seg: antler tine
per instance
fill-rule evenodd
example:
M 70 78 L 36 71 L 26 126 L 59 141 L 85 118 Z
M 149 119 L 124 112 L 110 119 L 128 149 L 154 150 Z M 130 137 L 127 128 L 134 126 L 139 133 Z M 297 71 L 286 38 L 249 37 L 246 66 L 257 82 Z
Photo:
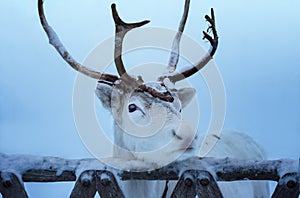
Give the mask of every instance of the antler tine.
M 133 23 L 126 23 L 120 18 L 116 8 L 116 5 L 114 4 L 111 5 L 113 19 L 114 19 L 116 29 L 115 36 L 115 47 L 114 54 L 115 64 L 117 68 L 118 73 L 120 76 L 127 75 L 126 72 L 122 59 L 122 47 L 124 38 L 127 32 L 135 28 L 140 27 L 150 22 L 149 20 L 145 20 L 141 22 Z
M 161 93 L 152 88 L 147 86 L 144 84 L 142 84 L 142 79 L 139 79 L 135 81 L 128 75 L 124 66 L 122 59 L 122 46 L 124 38 L 127 32 L 135 28 L 140 27 L 150 22 L 149 20 L 145 20 L 141 22 L 133 23 L 127 23 L 125 22 L 120 18 L 116 8 L 116 4 L 112 4 L 111 6 L 113 18 L 115 23 L 116 28 L 115 37 L 115 50 L 114 52 L 115 64 L 117 68 L 119 75 L 124 78 L 122 78 L 127 86 L 130 84 L 135 83 L 133 84 L 138 83 L 137 86 L 138 90 L 148 93 L 154 97 L 159 98 L 167 102 L 173 102 L 174 98 L 171 96 L 169 92 Z
M 209 52 L 205 54 L 203 58 L 195 65 L 194 65 L 190 68 L 185 69 L 184 71 L 174 75 L 163 77 L 160 79 L 169 78 L 170 81 L 174 83 L 184 79 L 185 78 L 189 77 L 194 74 L 196 73 L 206 65 L 213 57 L 217 49 L 218 45 L 218 36 L 215 24 L 215 17 L 213 8 L 211 8 L 211 17 L 207 15 L 206 14 L 205 18 L 208 22 L 210 25 L 208 29 L 207 28 L 207 32 L 203 31 L 204 36 L 203 39 L 207 39 L 210 43 L 211 44 L 211 48 Z M 207 33 L 211 28 L 213 35 L 213 37 L 211 36 Z
M 185 26 L 188 17 L 190 2 L 190 0 L 185 0 L 184 11 L 183 15 L 182 16 L 178 30 L 175 36 L 173 41 L 172 48 L 168 65 L 168 69 L 170 73 L 175 71 L 178 63 L 179 57 L 179 52 L 180 42 Z
M 56 33 L 48 23 L 45 16 L 44 11 L 43 4 L 44 4 L 43 0 L 38 0 L 38 8 L 40 20 L 44 30 L 46 33 L 49 40 L 49 42 L 56 50 L 60 55 L 72 68 L 81 73 L 95 79 L 102 80 L 114 83 L 118 78 L 117 76 L 108 74 L 103 74 L 99 72 L 93 70 L 82 65 L 75 60 L 66 49 L 60 40 Z

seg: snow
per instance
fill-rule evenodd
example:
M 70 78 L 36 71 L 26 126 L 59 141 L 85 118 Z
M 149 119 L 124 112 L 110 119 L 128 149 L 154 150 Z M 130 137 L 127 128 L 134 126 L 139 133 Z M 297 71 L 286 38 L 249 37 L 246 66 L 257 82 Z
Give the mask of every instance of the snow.
M 296 160 L 283 159 L 281 160 L 282 164 L 279 170 L 278 171 L 278 175 L 281 177 L 288 173 L 293 172 L 298 172 L 298 168 L 300 165 L 298 161 Z
M 100 175 L 100 180 L 106 180 L 110 181 L 111 180 L 108 174 L 106 173 L 104 173 Z
M 298 170 L 298 177 L 300 177 L 300 159 L 299 157 Z
M 75 171 L 77 179 L 81 173 L 87 170 L 104 170 L 108 169 L 116 174 L 118 169 L 122 170 L 133 171 L 142 171 L 147 170 L 153 165 L 137 160 L 128 160 L 117 158 L 108 158 L 102 159 L 102 162 L 96 159 L 67 160 L 61 158 L 55 157 L 47 157 L 27 155 L 7 155 L 0 152 L 0 172 L 12 172 L 20 178 L 26 172 L 30 170 L 55 170 L 58 177 L 65 171 Z M 111 164 L 114 168 L 112 168 L 106 164 Z
M 79 177 L 81 173 L 87 170 L 101 170 L 106 169 L 106 168 L 105 164 L 101 163 L 99 160 L 95 159 L 85 159 L 81 160 L 77 160 L 76 166 L 74 168 L 77 179 Z
M 47 157 L 27 155 L 7 155 L 0 152 L 0 171 L 3 173 L 8 172 L 12 172 L 19 176 L 30 170 L 52 170 L 56 171 L 56 175 L 59 176 L 65 171 L 75 171 L 77 177 L 83 172 L 87 170 L 108 170 L 119 175 L 122 171 L 128 171 L 141 172 L 149 170 L 150 167 L 155 168 L 154 164 L 136 160 L 128 160 L 120 158 L 107 158 L 99 160 L 95 159 L 68 160 L 56 157 Z M 267 172 L 273 172 L 276 170 L 279 177 L 281 177 L 288 173 L 297 172 L 299 171 L 299 164 L 298 160 L 284 159 L 272 161 L 264 160 L 241 160 L 226 158 L 222 159 L 208 158 L 204 158 L 199 161 L 200 158 L 194 157 L 186 160 L 177 162 L 170 167 L 164 167 L 169 171 L 173 171 L 178 173 L 178 175 L 182 174 L 185 170 L 191 169 L 191 163 L 194 169 L 198 169 L 207 170 L 213 173 L 219 170 L 232 172 L 239 167 L 244 167 L 238 169 L 241 171 L 246 168 L 250 168 L 253 170 L 260 170 L 262 169 Z
M 163 81 L 164 85 L 170 90 L 175 89 L 175 87 L 174 83 L 171 82 L 169 78 L 164 78 Z
M 75 165 L 74 163 L 72 164 L 61 158 L 53 157 L 43 157 L 28 155 L 6 155 L 2 153 L 0 153 L 0 168 L 1 172 L 12 172 L 16 174 L 21 179 L 21 175 L 25 173 L 27 171 L 33 169 L 40 169 L 55 170 L 57 171 L 56 175 L 59 176 L 62 172 L 66 171 L 70 171 L 74 169 Z
M 120 170 L 127 171 L 133 171 L 140 172 L 149 170 L 149 168 L 152 169 L 156 168 L 155 167 L 155 165 L 150 163 L 145 162 L 140 160 L 136 160 L 132 159 L 133 160 L 128 160 L 120 158 L 105 158 L 107 159 L 102 159 L 104 163 L 110 164 L 113 167 Z
M 261 174 L 257 176 L 259 177 L 268 175 L 273 177 L 277 175 L 281 177 L 287 173 L 298 172 L 299 167 L 298 160 L 284 159 L 271 161 L 265 160 L 246 160 L 227 158 L 222 159 L 210 158 L 201 158 L 195 157 L 187 159 L 183 161 L 178 161 L 169 166 L 164 167 L 160 170 L 153 171 L 148 171 L 150 167 L 155 168 L 154 164 L 144 162 L 137 160 L 129 160 L 118 158 L 106 158 L 101 161 L 94 159 L 67 160 L 56 157 L 47 157 L 27 155 L 7 155 L 0 152 L 0 172 L 3 179 L 10 178 L 9 173 L 12 172 L 22 181 L 22 175 L 30 170 L 35 170 L 56 171 L 57 177 L 67 170 L 75 173 L 77 179 L 81 175 L 81 180 L 92 180 L 94 171 L 85 173 L 87 174 L 82 174 L 85 170 L 106 170 L 111 172 L 115 175 L 119 185 L 124 191 L 125 194 L 128 190 L 129 195 L 132 188 L 136 189 L 135 185 L 140 185 L 152 184 L 147 187 L 162 188 L 164 185 L 164 181 L 158 181 L 134 180 L 141 175 L 132 174 L 131 172 L 147 171 L 146 173 L 150 176 L 158 171 L 159 175 L 164 174 L 164 178 L 168 174 L 174 179 L 174 174 L 179 177 L 185 170 L 208 170 L 219 182 L 218 183 L 220 188 L 223 193 L 224 197 L 233 193 L 239 197 L 239 193 L 243 193 L 252 188 L 261 187 L 260 191 L 264 192 L 267 185 L 267 183 L 263 181 L 255 181 L 247 182 L 250 178 L 245 177 L 245 179 L 241 181 L 231 182 L 222 182 L 220 177 L 216 173 L 219 171 L 226 174 L 231 173 L 236 174 L 240 173 L 253 176 L 253 172 L 257 172 Z M 99 179 L 103 180 L 112 178 L 107 174 L 101 174 Z M 169 188 L 174 187 L 177 182 L 173 181 L 170 184 Z M 136 183 L 132 187 L 130 182 Z M 123 180 L 134 179 L 130 181 L 125 181 Z M 144 173 L 142 177 L 146 177 Z M 144 191 L 140 189 L 142 194 Z M 248 197 L 251 197 L 250 193 Z M 110 164 L 111 166 L 105 165 Z
M 86 180 L 91 181 L 93 180 L 93 174 L 90 172 L 88 172 L 82 175 L 81 176 L 81 181 L 88 181 Z

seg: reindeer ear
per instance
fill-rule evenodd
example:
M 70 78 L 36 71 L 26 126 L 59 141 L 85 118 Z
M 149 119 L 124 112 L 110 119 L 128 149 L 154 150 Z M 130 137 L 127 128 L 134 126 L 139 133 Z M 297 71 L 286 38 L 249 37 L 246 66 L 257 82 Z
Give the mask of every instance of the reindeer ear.
M 186 107 L 192 99 L 194 97 L 195 93 L 196 92 L 194 88 L 181 88 L 183 89 L 179 89 L 177 92 L 179 98 L 182 104 L 182 108 Z
M 113 89 L 114 88 L 110 85 L 103 83 L 99 82 L 97 85 L 97 87 L 95 91 L 95 92 L 97 96 L 100 100 L 104 108 L 109 109 L 107 110 L 111 111 L 111 97 Z

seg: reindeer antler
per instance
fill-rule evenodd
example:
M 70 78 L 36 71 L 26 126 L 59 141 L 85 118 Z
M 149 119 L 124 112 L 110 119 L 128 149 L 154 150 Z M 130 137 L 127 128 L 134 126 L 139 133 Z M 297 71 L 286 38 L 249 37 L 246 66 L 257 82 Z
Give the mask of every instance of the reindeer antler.
M 140 90 L 148 93 L 155 97 L 168 102 L 172 102 L 174 99 L 170 93 L 168 92 L 161 93 L 152 88 L 145 85 L 141 78 L 137 79 L 134 79 L 128 75 L 124 66 L 122 59 L 122 47 L 124 38 L 127 32 L 135 28 L 140 27 L 150 22 L 147 19 L 141 22 L 133 23 L 126 23 L 120 18 L 116 9 L 116 5 L 112 3 L 111 9 L 116 28 L 115 39 L 114 60 L 118 73 L 124 81 L 124 83 L 132 81 L 136 88 Z M 84 66 L 75 60 L 66 49 L 51 26 L 48 23 L 45 16 L 43 6 L 43 0 L 38 0 L 38 9 L 41 23 L 48 37 L 50 43 L 57 51 L 64 60 L 74 69 L 92 78 L 107 82 L 110 85 L 114 86 L 116 81 L 121 78 L 111 74 L 104 74 Z M 175 83 L 196 73 L 210 61 L 215 53 L 218 45 L 218 37 L 215 24 L 215 18 L 213 9 L 211 9 L 211 17 L 207 15 L 205 17 L 210 25 L 206 32 L 202 31 L 204 35 L 203 39 L 207 39 L 210 43 L 212 47 L 209 53 L 205 54 L 203 58 L 196 65 L 177 74 L 167 76 L 163 76 L 158 79 L 162 81 L 167 77 L 171 82 Z M 176 69 L 179 57 L 179 46 L 181 38 L 187 19 L 189 10 L 190 0 L 185 0 L 184 12 L 179 27 L 178 32 L 174 39 L 169 64 L 169 69 L 172 71 Z M 208 35 L 209 30 L 212 30 L 213 36 Z
M 158 79 L 162 81 L 162 80 L 166 78 L 168 78 L 171 82 L 175 83 L 196 73 L 206 65 L 213 57 L 217 49 L 218 43 L 218 35 L 216 29 L 215 21 L 215 17 L 213 8 L 211 8 L 211 17 L 207 15 L 205 17 L 206 21 L 207 20 L 210 25 L 208 29 L 207 28 L 207 32 L 203 31 L 204 36 L 203 39 L 207 39 L 210 42 L 211 46 L 210 52 L 206 53 L 198 63 L 189 68 L 187 68 L 181 72 L 174 75 L 167 76 L 163 76 Z M 174 44 L 176 42 L 179 49 L 179 44 L 180 38 L 174 40 Z M 211 30 L 213 34 L 213 36 L 208 35 L 209 30 Z M 186 13 L 188 8 L 186 5 L 185 7 L 185 11 Z M 179 53 L 176 58 L 178 62 L 178 59 Z
M 180 52 L 179 51 L 182 34 L 184 30 L 188 15 L 189 12 L 190 0 L 186 0 L 185 3 L 184 8 L 184 12 L 182 16 L 178 30 L 173 41 L 172 48 L 168 65 L 168 69 L 170 73 L 176 70 L 176 67 L 178 63 L 179 57 Z
M 126 72 L 122 59 L 122 46 L 124 38 L 127 32 L 135 28 L 140 27 L 150 22 L 149 20 L 145 20 L 141 22 L 133 23 L 126 23 L 120 18 L 116 9 L 116 5 L 114 4 L 111 5 L 111 6 L 113 18 L 115 23 L 116 30 L 115 35 L 115 50 L 114 52 L 115 64 L 117 68 L 117 70 L 120 76 L 121 76 L 127 73 Z
M 143 82 L 141 78 L 134 79 L 128 75 L 125 69 L 122 59 L 122 48 L 123 40 L 127 32 L 132 29 L 142 26 L 150 22 L 151 21 L 146 20 L 141 22 L 135 23 L 126 23 L 120 18 L 116 9 L 116 5 L 112 3 L 112 13 L 116 28 L 115 41 L 115 47 L 114 54 L 115 64 L 118 72 L 125 84 L 134 85 L 138 90 L 146 92 L 155 97 L 168 102 L 172 102 L 174 99 L 169 92 L 161 93 L 150 87 L 146 86 Z M 47 22 L 44 12 L 43 4 L 43 0 L 38 0 L 38 8 L 40 20 L 44 30 L 46 33 L 50 43 L 56 50 L 65 61 L 74 69 L 79 72 L 92 78 L 100 80 L 100 81 L 112 86 L 116 85 L 115 82 L 120 78 L 114 75 L 108 74 L 103 74 L 97 71 L 91 69 L 77 62 L 70 54 L 66 49 L 51 26 Z
M 135 28 L 140 27 L 150 22 L 149 20 L 145 20 L 141 22 L 135 23 L 127 23 L 122 20 L 119 15 L 116 9 L 116 5 L 112 3 L 111 9 L 112 7 L 112 13 L 116 28 L 115 37 L 115 50 L 114 52 L 115 64 L 117 68 L 119 75 L 125 80 L 126 84 L 134 83 L 136 87 L 141 91 L 146 92 L 155 97 L 168 102 L 172 102 L 174 99 L 169 92 L 165 92 L 163 93 L 159 92 L 152 88 L 145 85 L 142 80 L 141 78 L 137 80 L 134 79 L 128 75 L 124 66 L 122 59 L 122 47 L 124 38 L 127 32 Z
M 109 74 L 103 74 L 97 71 L 91 69 L 82 65 L 75 60 L 66 49 L 55 32 L 52 28 L 48 23 L 45 16 L 44 11 L 43 5 L 44 1 L 42 0 L 38 0 L 38 8 L 40 20 L 44 30 L 46 33 L 49 39 L 49 43 L 53 46 L 60 55 L 72 68 L 81 73 L 95 79 L 102 80 L 114 83 L 115 81 L 119 79 L 117 76 Z

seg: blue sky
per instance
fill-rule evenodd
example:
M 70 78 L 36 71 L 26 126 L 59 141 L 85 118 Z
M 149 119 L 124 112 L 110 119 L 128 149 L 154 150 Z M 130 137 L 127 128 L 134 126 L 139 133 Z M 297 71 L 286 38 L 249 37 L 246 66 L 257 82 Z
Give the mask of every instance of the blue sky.
M 284 158 L 298 159 L 300 155 L 300 67 L 300 43 L 298 38 L 300 34 L 300 17 L 298 9 L 300 5 L 299 0 L 271 1 L 246 1 L 230 0 L 225 3 L 221 1 L 200 1 L 192 0 L 190 14 L 185 33 L 189 36 L 207 46 L 202 40 L 202 30 L 208 26 L 202 17 L 209 12 L 210 7 L 214 7 L 220 39 L 219 48 L 216 54 L 215 59 L 223 78 L 227 97 L 227 113 L 224 128 L 243 131 L 253 137 L 264 146 L 271 159 Z M 73 158 L 91 157 L 78 136 L 73 119 L 72 104 L 73 85 L 76 74 L 58 55 L 54 49 L 50 46 L 38 20 L 36 1 L 28 0 L 21 1 L 13 0 L 1 0 L 0 5 L 0 23 L 1 27 L 0 36 L 0 76 L 0 152 L 11 154 L 17 153 L 22 154 L 45 155 Z M 54 1 L 47 0 L 45 6 L 49 21 L 74 57 L 81 62 L 94 47 L 102 41 L 113 35 L 114 27 L 110 11 L 110 4 L 114 1 L 92 0 L 81 1 L 77 0 Z M 159 27 L 176 29 L 182 13 L 183 1 L 166 0 L 158 3 L 154 1 L 120 1 L 115 1 L 122 18 L 128 21 L 139 21 L 145 19 L 151 19 L 150 27 Z M 31 191 L 32 196 L 38 195 L 43 188 L 39 186 L 40 191 Z M 200 85 L 195 87 L 200 90 Z

